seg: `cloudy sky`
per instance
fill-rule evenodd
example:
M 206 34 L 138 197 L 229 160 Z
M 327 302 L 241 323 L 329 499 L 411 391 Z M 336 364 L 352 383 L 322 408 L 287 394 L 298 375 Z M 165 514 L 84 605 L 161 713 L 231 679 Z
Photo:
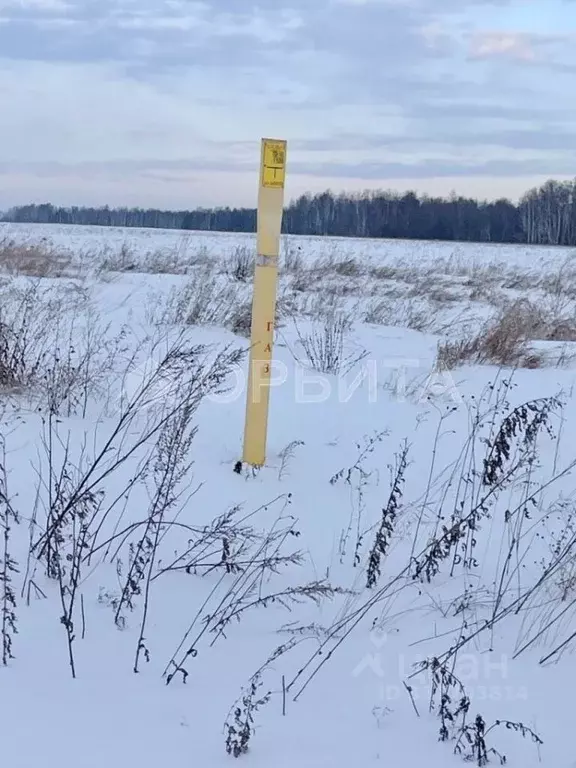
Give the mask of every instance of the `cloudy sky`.
M 16 203 L 47 200 L 63 204 L 149 205 L 160 208 L 254 204 L 260 137 L 288 139 L 287 198 L 308 190 L 384 188 L 446 194 L 452 190 L 481 197 L 518 196 L 528 187 L 547 179 L 576 177 L 576 0 L 255 0 L 0 0 L 0 209 Z

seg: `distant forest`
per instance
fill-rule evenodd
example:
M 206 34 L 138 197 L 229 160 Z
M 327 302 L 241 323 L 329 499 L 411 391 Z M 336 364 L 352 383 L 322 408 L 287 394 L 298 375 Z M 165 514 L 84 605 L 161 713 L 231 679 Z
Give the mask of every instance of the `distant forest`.
M 478 242 L 576 245 L 576 180 L 568 182 L 550 181 L 525 193 L 517 205 L 504 198 L 489 202 L 453 195 L 448 198 L 420 196 L 412 192 L 401 194 L 388 191 L 371 191 L 355 194 L 325 192 L 317 195 L 306 194 L 293 201 L 284 209 L 283 232 L 289 234 L 466 241 Z M 253 233 L 256 227 L 256 210 L 247 208 L 223 208 L 174 211 L 133 208 L 60 207 L 47 203 L 14 207 L 0 217 L 4 222 L 69 224 Z

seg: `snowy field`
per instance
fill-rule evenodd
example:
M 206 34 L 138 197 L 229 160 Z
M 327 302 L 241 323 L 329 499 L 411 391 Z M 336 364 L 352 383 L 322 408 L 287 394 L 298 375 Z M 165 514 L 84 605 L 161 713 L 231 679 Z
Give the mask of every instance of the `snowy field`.
M 570 692 L 576 686 L 576 465 L 574 382 L 576 367 L 576 256 L 568 249 L 297 237 L 282 238 L 267 464 L 259 470 L 234 471 L 242 450 L 254 237 L 241 235 L 0 224 L 0 377 L 2 412 L 0 443 L 0 715 L 4 763 L 12 768 L 92 768 L 221 766 L 239 761 L 253 768 L 347 768 L 352 765 L 441 768 L 465 764 L 576 768 Z

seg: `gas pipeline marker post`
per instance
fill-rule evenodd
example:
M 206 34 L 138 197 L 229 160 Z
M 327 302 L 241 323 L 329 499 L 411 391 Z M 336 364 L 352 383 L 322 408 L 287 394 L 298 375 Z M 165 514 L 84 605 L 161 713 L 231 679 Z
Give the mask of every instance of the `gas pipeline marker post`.
M 262 138 L 257 217 L 257 243 L 252 306 L 251 338 L 243 454 L 243 462 L 256 467 L 264 466 L 266 457 L 266 449 L 274 326 L 276 303 L 279 249 L 284 199 L 287 141 Z

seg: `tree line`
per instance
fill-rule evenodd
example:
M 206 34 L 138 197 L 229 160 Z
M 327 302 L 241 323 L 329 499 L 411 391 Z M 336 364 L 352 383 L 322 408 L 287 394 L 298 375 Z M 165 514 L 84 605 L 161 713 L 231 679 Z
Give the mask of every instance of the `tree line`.
M 453 194 L 447 198 L 418 195 L 413 192 L 402 194 L 389 191 L 368 191 L 354 194 L 325 192 L 320 194 L 305 194 L 289 203 L 284 212 L 283 232 L 289 234 L 467 241 L 479 242 L 576 245 L 576 180 L 567 182 L 550 181 L 525 193 L 517 204 L 505 198 L 492 201 L 482 201 Z M 170 211 L 137 208 L 83 207 L 63 207 L 46 203 L 16 206 L 1 216 L 3 222 L 114 226 L 251 233 L 256 230 L 256 210 L 251 208 L 223 208 Z

